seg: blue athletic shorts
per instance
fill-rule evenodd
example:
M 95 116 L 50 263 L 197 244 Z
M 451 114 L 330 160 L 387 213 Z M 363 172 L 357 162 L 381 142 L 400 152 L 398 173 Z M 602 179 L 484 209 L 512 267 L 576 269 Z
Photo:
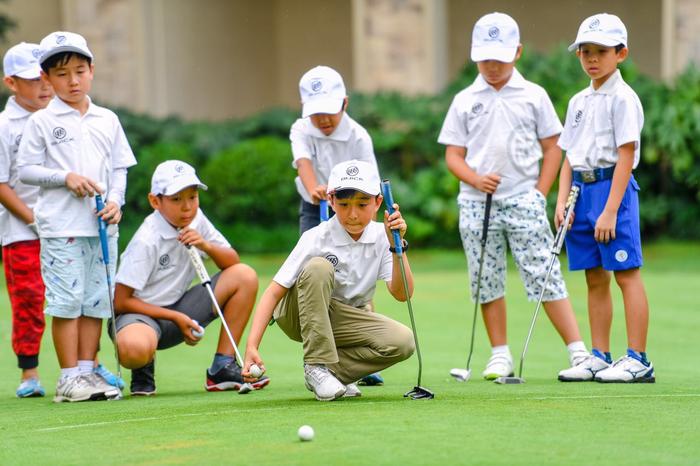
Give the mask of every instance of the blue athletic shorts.
M 638 192 L 640 188 L 632 175 L 618 211 L 616 227 L 616 238 L 607 244 L 597 242 L 594 237 L 595 224 L 606 204 L 611 187 L 612 179 L 588 183 L 573 182 L 582 189 L 575 207 L 575 217 L 572 228 L 568 233 L 565 240 L 569 266 L 569 270 L 584 270 L 602 266 L 606 270 L 612 271 L 633 269 L 641 267 L 643 263 L 640 233 Z

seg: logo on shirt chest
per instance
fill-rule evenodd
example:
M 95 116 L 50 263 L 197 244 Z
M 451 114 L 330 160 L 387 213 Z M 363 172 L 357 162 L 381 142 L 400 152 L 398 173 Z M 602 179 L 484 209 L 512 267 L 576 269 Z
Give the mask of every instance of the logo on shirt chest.
M 577 127 L 583 120 L 584 112 L 580 109 L 576 111 L 573 122 L 572 127 Z
M 75 139 L 72 137 L 68 137 L 67 131 L 62 127 L 56 127 L 52 130 L 52 134 L 56 140 L 51 142 L 51 145 L 55 145 L 70 142 Z
M 487 114 L 489 112 L 485 110 L 484 104 L 480 102 L 475 102 L 472 106 L 470 111 L 468 115 L 468 120 L 472 120 Z
M 334 268 L 334 272 L 339 272 L 338 267 L 339 260 L 337 256 L 333 254 L 326 254 L 325 259 L 331 263 Z
M 158 270 L 161 271 L 165 270 L 172 267 L 174 266 L 172 265 L 170 255 L 166 253 L 166 254 L 161 255 L 158 260 Z

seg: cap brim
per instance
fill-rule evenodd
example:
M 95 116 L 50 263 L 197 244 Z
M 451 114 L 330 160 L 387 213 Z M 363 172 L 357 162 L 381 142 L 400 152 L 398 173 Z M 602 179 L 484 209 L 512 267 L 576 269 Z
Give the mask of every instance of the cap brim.
M 43 53 L 39 60 L 40 64 L 42 63 L 52 56 L 64 52 L 72 52 L 89 57 L 90 59 L 94 59 L 92 53 L 88 50 L 82 49 L 78 47 L 72 46 L 59 46 L 51 49 Z
M 627 45 L 618 40 L 612 39 L 605 35 L 593 33 L 589 33 L 584 37 L 577 37 L 577 40 L 568 47 L 568 51 L 573 51 L 577 49 L 579 45 L 589 43 L 600 45 L 608 47 L 614 47 L 621 44 L 625 46 Z
M 494 60 L 506 63 L 512 63 L 515 59 L 518 47 L 472 47 L 471 52 L 471 60 L 474 62 L 479 62 L 489 60 Z
M 41 74 L 41 68 L 37 64 L 37 66 L 14 74 L 14 76 L 24 79 L 32 80 L 40 78 Z
M 165 190 L 162 194 L 168 196 L 176 194 L 189 187 L 195 186 L 203 190 L 208 190 L 208 186 L 200 182 L 192 182 L 192 180 L 183 180 L 183 181 L 171 184 Z
M 330 98 L 326 99 L 317 99 L 303 104 L 302 113 L 302 117 L 305 118 L 311 115 L 322 113 L 323 114 L 337 114 L 341 109 L 345 98 Z
M 332 189 L 327 189 L 327 194 L 334 194 L 339 191 L 348 190 L 352 190 L 356 191 L 361 192 L 368 195 L 373 196 L 380 194 L 380 188 L 372 189 L 367 187 L 345 186 L 339 186 L 341 187 L 336 187 Z

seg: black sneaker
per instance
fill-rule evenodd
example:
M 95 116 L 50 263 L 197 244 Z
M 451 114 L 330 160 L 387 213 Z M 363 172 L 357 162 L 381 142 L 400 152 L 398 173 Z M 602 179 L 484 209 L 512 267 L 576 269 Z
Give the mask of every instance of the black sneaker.
M 206 371 L 206 378 L 205 389 L 208 391 L 217 391 L 234 390 L 238 391 L 245 382 L 244 381 L 241 372 L 241 368 L 235 360 L 221 369 L 215 374 L 211 374 L 208 368 Z M 264 388 L 270 381 L 268 377 L 263 376 L 254 382 L 248 383 L 256 390 Z
M 142 368 L 132 370 L 132 376 L 130 386 L 130 390 L 131 396 L 150 396 L 156 394 L 156 389 L 154 371 L 154 360 Z

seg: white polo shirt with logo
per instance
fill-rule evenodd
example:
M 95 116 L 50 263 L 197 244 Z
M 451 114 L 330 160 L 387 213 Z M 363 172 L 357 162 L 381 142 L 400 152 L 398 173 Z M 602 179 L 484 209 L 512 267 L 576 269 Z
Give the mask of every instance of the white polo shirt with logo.
M 79 111 L 69 106 L 58 97 L 54 97 L 46 108 L 35 112 L 26 124 L 18 155 L 18 166 L 39 165 L 64 173 L 73 172 L 105 184 L 109 193 L 111 183 L 110 177 L 114 169 L 123 169 L 135 165 L 136 161 L 117 116 L 111 111 L 90 102 L 87 112 L 82 117 Z M 41 237 L 81 237 L 98 235 L 97 222 L 94 212 L 95 200 L 90 197 L 78 198 L 65 187 L 52 188 L 40 188 L 37 202 L 34 211 L 36 224 Z M 111 227 L 110 232 L 116 234 L 116 228 Z
M 637 94 L 623 79 L 618 69 L 599 89 L 594 90 L 592 85 L 576 94 L 569 102 L 564 128 L 557 144 L 566 151 L 566 156 L 573 170 L 579 171 L 610 167 L 618 162 L 618 147 L 631 142 L 635 143 L 633 168 L 637 168 L 640 158 L 640 149 L 641 133 L 644 122 L 643 108 Z
M 373 297 L 378 280 L 390 281 L 392 277 L 392 255 L 389 250 L 389 243 L 382 223 L 371 221 L 357 242 L 351 237 L 334 216 L 328 222 L 323 222 L 318 226 L 307 231 L 302 235 L 297 244 L 273 279 L 277 283 L 288 289 L 294 285 L 302 269 L 309 259 L 316 257 L 323 257 L 333 265 L 335 272 L 335 284 L 332 297 L 346 304 L 356 307 L 361 307 L 369 303 Z
M 292 166 L 296 169 L 298 160 L 303 158 L 311 160 L 318 184 L 326 184 L 332 169 L 338 163 L 355 159 L 365 161 L 377 166 L 371 138 L 366 130 L 348 115 L 344 113 L 338 126 L 331 135 L 327 136 L 312 124 L 310 118 L 300 118 L 291 126 L 290 137 L 293 160 Z M 308 201 L 309 195 L 301 183 L 297 181 L 297 189 L 301 197 Z
M 186 247 L 178 241 L 178 231 L 157 211 L 153 211 L 144 221 L 132 238 L 121 256 L 118 270 L 115 281 L 134 289 L 134 296 L 147 303 L 159 306 L 171 305 L 181 298 L 190 287 L 196 274 Z M 230 248 L 230 244 L 199 209 L 190 226 L 200 234 L 206 241 L 218 246 Z M 207 257 L 201 250 L 197 249 L 202 257 Z
M 562 127 L 551 101 L 545 90 L 540 86 L 527 80 L 514 68 L 511 78 L 500 91 L 495 89 L 479 74 L 473 83 L 455 96 L 444 121 L 438 140 L 440 144 L 467 148 L 465 160 L 469 167 L 480 175 L 496 173 L 503 177 L 493 197 L 499 199 L 528 191 L 535 187 L 539 174 L 539 161 L 542 157 L 542 150 L 539 140 L 560 134 Z M 485 194 L 465 182 L 460 182 L 460 193 L 457 200 L 482 200 Z
M 25 184 L 18 180 L 17 161 L 18 149 L 21 141 L 24 128 L 32 113 L 26 110 L 16 103 L 15 97 L 11 96 L 8 100 L 4 110 L 0 115 L 0 183 L 7 183 L 15 192 L 21 201 L 31 209 L 35 206 L 40 187 Z M 3 245 L 8 245 L 20 241 L 37 240 L 37 236 L 23 221 L 16 217 L 0 205 L 0 235 Z

